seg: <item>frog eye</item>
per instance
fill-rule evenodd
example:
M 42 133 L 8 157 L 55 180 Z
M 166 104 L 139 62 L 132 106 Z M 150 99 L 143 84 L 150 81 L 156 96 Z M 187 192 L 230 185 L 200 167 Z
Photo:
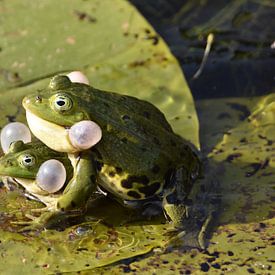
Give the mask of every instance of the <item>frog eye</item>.
M 44 162 L 40 167 L 37 174 L 36 179 L 38 186 L 42 189 L 50 193 L 54 193 L 61 189 L 63 186 L 66 180 L 66 170 L 63 164 L 59 161 L 55 159 L 51 159 L 49 160 Z
M 71 109 L 72 107 L 72 102 L 71 98 L 66 95 L 61 94 L 57 94 L 54 98 L 53 103 L 54 109 L 61 112 L 67 111 Z
M 35 157 L 31 155 L 27 154 L 22 156 L 21 155 L 21 159 L 20 164 L 21 164 L 25 167 L 32 167 L 35 163 Z

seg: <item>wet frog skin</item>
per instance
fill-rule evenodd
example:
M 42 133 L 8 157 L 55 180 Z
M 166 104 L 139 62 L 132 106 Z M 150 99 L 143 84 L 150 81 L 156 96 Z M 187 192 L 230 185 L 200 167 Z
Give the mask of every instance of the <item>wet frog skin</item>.
M 133 97 L 98 90 L 87 85 L 78 83 L 73 83 L 65 76 L 56 76 L 51 81 L 48 87 L 24 98 L 23 103 L 26 113 L 29 126 L 34 135 L 51 148 L 57 151 L 78 155 L 77 149 L 73 147 L 68 138 L 68 129 L 78 122 L 84 120 L 91 120 L 98 124 L 102 131 L 102 140 L 91 149 L 94 169 L 96 173 L 90 178 L 94 186 L 99 185 L 119 199 L 131 201 L 148 199 L 158 196 L 163 202 L 163 208 L 176 227 L 180 225 L 185 216 L 184 202 L 199 171 L 200 163 L 198 158 L 187 142 L 173 132 L 169 124 L 162 113 L 150 103 Z M 82 173 L 80 165 L 77 173 Z

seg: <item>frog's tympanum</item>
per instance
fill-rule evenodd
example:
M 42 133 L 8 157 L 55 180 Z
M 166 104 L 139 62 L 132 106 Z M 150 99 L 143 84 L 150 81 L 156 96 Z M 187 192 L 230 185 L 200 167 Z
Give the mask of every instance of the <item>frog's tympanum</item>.
M 102 91 L 81 83 L 72 83 L 67 76 L 56 76 L 51 81 L 48 87 L 24 98 L 23 105 L 26 110 L 27 121 L 33 134 L 45 144 L 54 150 L 68 153 L 71 159 L 78 157 L 80 160 L 74 173 L 82 175 L 74 185 L 80 187 L 77 195 L 60 197 L 55 207 L 61 211 L 77 207 L 81 198 L 84 203 L 87 199 L 87 192 L 83 192 L 85 184 L 87 189 L 94 190 L 97 185 L 120 200 L 126 202 L 133 201 L 146 202 L 157 199 L 162 200 L 165 214 L 173 223 L 175 227 L 180 227 L 186 215 L 184 202 L 199 172 L 200 164 L 197 156 L 193 151 L 187 141 L 175 134 L 162 113 L 154 106 L 148 102 L 133 97 L 110 92 Z M 101 128 L 102 134 L 101 140 L 89 150 L 81 152 L 71 142 L 69 136 L 69 129 L 77 123 L 85 120 L 94 122 Z M 87 161 L 82 166 L 81 159 L 89 153 L 91 167 L 87 174 Z

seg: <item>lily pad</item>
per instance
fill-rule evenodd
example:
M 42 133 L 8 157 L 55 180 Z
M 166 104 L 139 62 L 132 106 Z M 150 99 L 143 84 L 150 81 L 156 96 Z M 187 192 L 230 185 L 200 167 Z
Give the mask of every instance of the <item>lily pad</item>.
M 94 87 L 134 96 L 150 101 L 162 110 L 175 131 L 199 148 L 198 121 L 192 97 L 177 61 L 173 56 L 164 42 L 133 6 L 124 0 L 80 1 L 50 0 L 41 2 L 13 0 L 9 1 L 0 1 L 1 25 L 0 29 L 1 39 L 0 91 L 1 95 L 0 110 L 0 127 L 11 121 L 25 122 L 25 114 L 20 102 L 24 96 L 48 85 L 50 77 L 59 73 L 65 73 L 75 70 L 80 70 L 86 74 Z M 137 214 L 130 214 L 113 202 L 98 203 L 93 200 L 87 215 L 65 225 L 62 232 L 51 230 L 26 234 L 18 233 L 19 227 L 10 222 L 24 219 L 24 214 L 31 214 L 30 209 L 40 206 L 38 202 L 28 201 L 20 188 L 10 191 L 0 188 L 1 242 L 0 247 L 3 265 L 0 270 L 4 272 L 11 270 L 15 273 L 43 273 L 70 272 L 94 268 L 150 252 L 153 248 L 165 245 L 168 239 L 166 235 L 169 226 L 162 218 L 148 222 Z

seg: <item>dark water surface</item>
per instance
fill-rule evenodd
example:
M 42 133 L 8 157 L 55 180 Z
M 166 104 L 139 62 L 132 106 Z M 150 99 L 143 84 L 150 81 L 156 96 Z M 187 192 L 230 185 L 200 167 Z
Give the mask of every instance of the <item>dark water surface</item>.
M 242 97 L 266 94 L 275 91 L 275 49 L 270 48 L 275 39 L 275 0 L 269 0 L 237 0 L 233 1 L 219 0 L 190 1 L 178 0 L 130 0 L 154 27 L 165 40 L 174 54 L 180 62 L 195 99 L 223 97 Z M 215 40 L 209 58 L 201 76 L 195 80 L 191 79 L 198 68 L 203 56 L 207 35 L 211 32 L 215 34 Z

